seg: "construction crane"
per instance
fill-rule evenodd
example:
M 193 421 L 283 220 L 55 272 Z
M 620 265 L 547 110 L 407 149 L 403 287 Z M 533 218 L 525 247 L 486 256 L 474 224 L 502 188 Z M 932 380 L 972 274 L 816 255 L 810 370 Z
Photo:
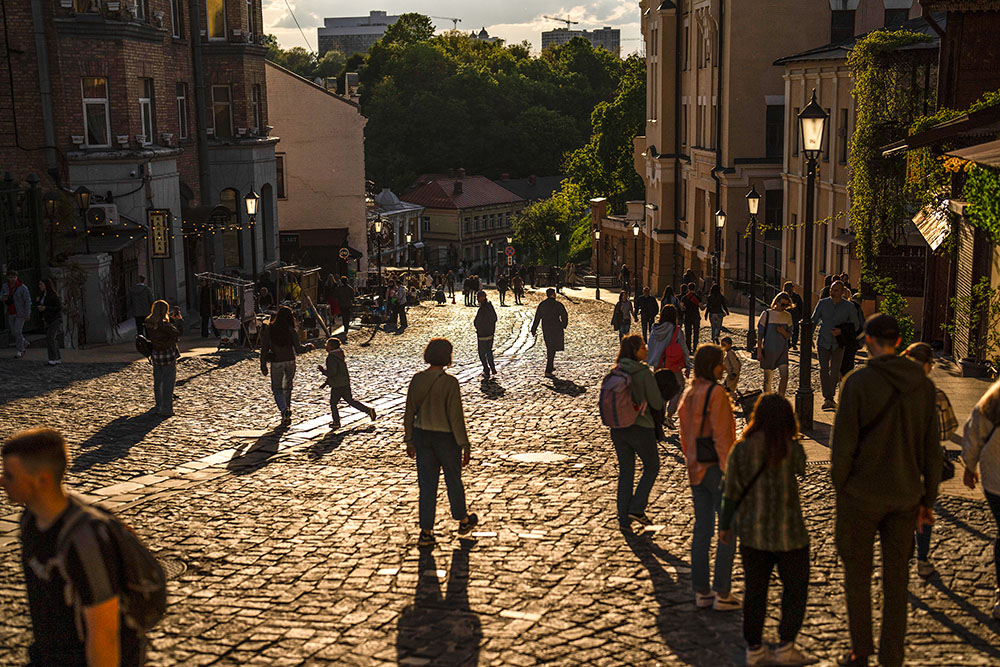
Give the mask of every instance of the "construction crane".
M 461 22 L 461 18 L 433 16 L 430 16 L 430 18 L 440 19 L 445 20 L 449 20 L 453 22 L 453 30 L 457 30 L 457 22 Z
M 567 17 L 568 18 L 561 18 L 549 16 L 543 16 L 543 18 L 555 21 L 562 22 L 566 23 L 566 29 L 569 30 L 572 24 L 577 24 L 580 22 L 571 20 Z

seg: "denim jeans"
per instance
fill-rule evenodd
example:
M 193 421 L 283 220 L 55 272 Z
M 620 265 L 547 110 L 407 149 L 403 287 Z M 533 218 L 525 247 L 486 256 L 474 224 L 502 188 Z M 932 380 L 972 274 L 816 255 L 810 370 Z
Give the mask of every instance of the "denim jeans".
M 48 361 L 61 360 L 61 355 L 59 341 L 59 337 L 62 332 L 62 323 L 60 319 L 46 325 L 45 327 Z
M 834 401 L 836 397 L 836 391 L 838 387 L 840 379 L 840 370 L 843 358 L 844 348 L 840 347 L 832 348 L 817 347 L 817 355 L 820 371 L 820 376 L 822 393 L 825 400 Z
M 467 515 L 465 494 L 461 476 L 461 463 L 462 449 L 457 443 L 452 433 L 414 429 L 413 445 L 415 449 L 419 492 L 419 523 L 422 530 L 433 530 L 435 520 L 438 484 L 441 471 L 443 470 L 450 506 L 452 519 L 461 520 Z
M 332 421 L 336 424 L 340 426 L 340 421 L 338 405 L 342 399 L 350 406 L 366 414 L 370 412 L 370 408 L 362 403 L 353 398 L 350 386 L 331 388 L 330 400 Z
M 272 392 L 277 408 L 282 414 L 291 407 L 291 399 L 292 381 L 294 377 L 296 369 L 294 360 L 280 362 L 271 362 L 270 375 L 270 381 Z
M 496 374 L 496 368 L 494 360 L 493 345 L 493 338 L 478 339 L 478 354 L 483 366 L 484 373 L 488 376 L 491 372 Z
M 707 470 L 700 484 L 691 486 L 695 518 L 692 541 L 691 556 L 691 568 L 692 586 L 696 593 L 710 590 L 710 573 L 709 555 L 712 539 L 715 533 L 715 518 L 721 509 L 723 472 L 718 466 L 712 466 Z M 728 595 L 731 589 L 731 578 L 735 549 L 734 544 L 726 545 L 717 543 L 714 571 L 714 580 L 711 589 L 722 595 Z
M 618 457 L 619 473 L 617 492 L 617 504 L 618 520 L 621 525 L 629 525 L 628 514 L 644 514 L 651 490 L 659 471 L 660 466 L 655 429 L 634 425 L 626 428 L 611 428 L 611 437 Z M 633 491 L 636 455 L 642 460 L 643 472 L 638 484 Z
M 932 533 L 932 525 L 925 525 L 921 531 L 918 527 L 915 533 L 916 551 L 918 560 L 926 561 L 929 556 Z
M 161 413 L 172 413 L 172 406 L 173 394 L 176 378 L 176 363 L 168 364 L 153 364 L 154 394 L 156 405 L 156 409 Z
M 994 542 L 994 562 L 996 573 L 996 579 L 995 581 L 997 588 L 1000 588 L 1000 495 L 995 495 L 985 491 L 985 496 L 994 518 L 997 525 L 998 535 Z
M 632 320 L 629 318 L 623 318 L 622 322 L 618 328 L 619 339 L 620 341 L 626 336 L 630 334 Z
M 766 614 L 767 595 L 772 571 L 776 564 L 783 587 L 779 636 L 781 643 L 794 641 L 803 623 L 808 595 L 809 573 L 810 569 L 809 546 L 790 551 L 774 552 L 754 549 L 741 543 L 740 550 L 745 573 L 745 597 L 743 609 L 743 634 L 748 646 L 761 646 Z
M 668 417 L 672 417 L 677 411 L 682 395 L 684 392 L 686 381 L 683 371 L 674 371 L 678 386 L 678 391 L 668 403 L 666 407 L 666 413 Z
M 11 331 L 16 343 L 17 353 L 23 355 L 24 352 L 27 346 L 27 342 L 23 335 L 23 328 L 27 319 L 21 317 L 13 316 L 11 319 Z
M 711 329 L 711 341 L 718 344 L 722 332 L 724 313 L 713 313 L 708 315 Z

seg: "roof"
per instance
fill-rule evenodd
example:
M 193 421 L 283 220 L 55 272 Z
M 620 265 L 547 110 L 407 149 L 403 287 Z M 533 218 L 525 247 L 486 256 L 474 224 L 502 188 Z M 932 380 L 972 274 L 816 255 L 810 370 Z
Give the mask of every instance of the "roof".
M 974 162 L 981 165 L 997 168 L 1000 168 L 1000 140 L 996 140 L 949 152 L 946 154 Z
M 266 65 L 277 71 L 287 75 L 317 90 L 325 93 L 331 97 L 356 108 L 360 109 L 360 104 L 329 90 L 326 88 L 317 84 L 310 80 L 299 75 L 294 72 L 274 63 L 269 60 L 265 60 Z
M 958 12 L 975 11 L 1000 11 L 1000 0 L 921 0 L 921 4 L 933 11 L 954 11 Z
M 780 58 L 773 65 L 784 65 L 796 62 L 831 60 L 846 60 L 854 46 L 859 40 L 875 31 L 856 36 L 847 40 L 831 43 L 792 55 Z M 929 35 L 932 41 L 912 44 L 896 49 L 900 51 L 910 51 L 932 49 L 936 50 L 939 45 L 940 38 L 923 17 L 918 17 L 909 20 L 900 25 L 898 29 Z M 941 12 L 933 14 L 931 17 L 943 30 L 946 26 L 946 14 Z
M 498 204 L 524 202 L 523 198 L 483 176 L 468 176 L 461 178 L 439 177 L 423 183 L 401 197 L 403 201 L 423 206 L 427 208 L 446 209 L 460 209 L 480 207 Z M 461 192 L 456 192 L 456 184 L 460 184 Z
M 903 151 L 939 144 L 948 140 L 960 137 L 973 139 L 977 138 L 994 139 L 1000 132 L 1000 106 L 994 106 L 963 114 L 951 120 L 940 123 L 920 133 L 909 136 L 905 139 L 882 147 L 883 156 L 888 157 Z
M 501 179 L 494 182 L 518 196 L 528 201 L 535 201 L 548 198 L 559 188 L 566 176 L 543 176 L 534 178 L 534 184 L 531 178 L 513 179 Z

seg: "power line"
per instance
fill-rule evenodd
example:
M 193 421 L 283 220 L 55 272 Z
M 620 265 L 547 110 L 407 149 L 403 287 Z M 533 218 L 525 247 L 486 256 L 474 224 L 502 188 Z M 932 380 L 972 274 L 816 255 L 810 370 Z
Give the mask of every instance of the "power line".
M 295 24 L 303 38 L 309 50 L 314 56 L 319 57 L 315 50 L 313 50 L 300 25 L 296 18 L 294 13 L 288 2 L 288 0 L 284 0 L 286 6 Z

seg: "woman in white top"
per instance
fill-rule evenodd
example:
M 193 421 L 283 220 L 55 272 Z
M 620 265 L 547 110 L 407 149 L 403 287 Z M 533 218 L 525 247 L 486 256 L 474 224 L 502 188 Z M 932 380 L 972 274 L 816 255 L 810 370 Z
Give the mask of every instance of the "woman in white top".
M 620 341 L 629 334 L 631 326 L 632 320 L 637 318 L 632 303 L 629 298 L 628 292 L 623 289 L 619 295 L 619 300 L 615 307 L 612 319 L 612 326 L 619 334 Z
M 789 295 L 780 291 L 774 298 L 770 309 L 761 314 L 757 324 L 758 346 L 758 359 L 764 374 L 763 393 L 772 393 L 772 379 L 774 371 L 778 370 L 780 376 L 778 393 L 784 397 L 787 388 L 789 372 L 788 367 L 789 361 L 788 352 L 793 322 L 787 310 L 791 302 Z

